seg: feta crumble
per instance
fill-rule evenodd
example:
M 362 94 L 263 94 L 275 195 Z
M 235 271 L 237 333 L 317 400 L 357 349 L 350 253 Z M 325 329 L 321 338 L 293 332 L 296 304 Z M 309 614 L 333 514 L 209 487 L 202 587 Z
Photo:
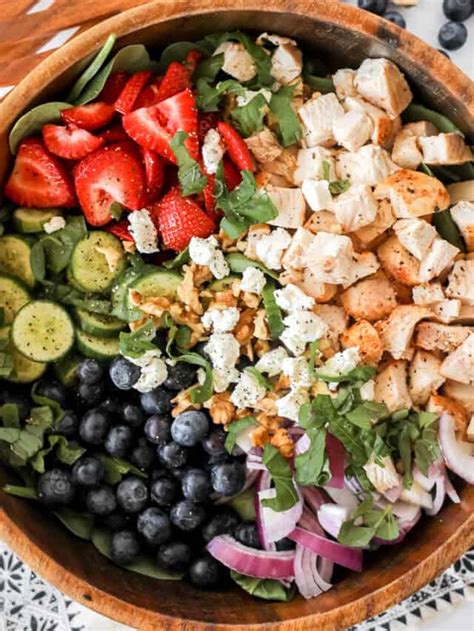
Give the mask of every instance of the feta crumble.
M 369 401 L 373 401 L 375 398 L 375 382 L 372 378 L 366 382 L 360 387 L 360 394 L 363 400 Z
M 315 299 L 307 295 L 300 288 L 293 284 L 288 284 L 282 289 L 276 290 L 274 293 L 275 299 L 278 306 L 285 311 L 292 312 L 302 310 L 311 310 L 315 303 Z
M 221 279 L 229 275 L 230 270 L 222 252 L 219 248 L 219 243 L 213 235 L 205 239 L 193 236 L 189 244 L 189 254 L 192 261 L 199 265 L 208 266 L 211 272 L 216 279 Z
M 224 370 L 234 367 L 240 355 L 240 344 L 231 333 L 214 333 L 210 336 L 209 340 L 204 349 L 211 359 L 212 366 L 215 368 Z
M 47 234 L 51 234 L 65 228 L 66 222 L 64 218 L 60 216 L 53 216 L 50 220 L 43 224 L 43 229 Z
M 155 226 L 147 209 L 140 210 L 134 211 L 128 215 L 129 227 L 129 231 L 135 242 L 138 252 L 145 254 L 151 254 L 159 251 L 158 244 L 158 234 Z
M 288 357 L 282 361 L 282 373 L 290 378 L 290 380 L 292 389 L 304 388 L 311 387 L 313 379 L 310 373 L 308 362 L 304 357 Z
M 282 228 L 278 228 L 267 235 L 263 235 L 256 243 L 256 257 L 270 269 L 281 269 L 281 261 L 284 251 L 289 247 L 292 238 L 289 232 Z
M 273 350 L 266 352 L 257 362 L 255 366 L 257 370 L 263 373 L 267 373 L 270 378 L 277 375 L 282 371 L 282 364 L 285 359 L 288 358 L 288 354 L 284 347 L 281 346 Z
M 309 402 L 309 395 L 305 390 L 293 389 L 288 394 L 281 398 L 276 400 L 276 404 L 278 415 L 294 421 L 298 421 L 299 410 L 301 406 Z
M 141 368 L 140 377 L 133 387 L 138 391 L 142 393 L 149 392 L 163 383 L 166 379 L 168 375 L 167 367 L 165 362 L 161 357 L 161 352 L 157 349 L 147 351 L 138 358 L 126 357 L 130 362 Z
M 213 388 L 214 392 L 219 393 L 226 391 L 230 384 L 238 381 L 239 377 L 239 371 L 235 368 L 230 368 L 228 369 L 213 369 Z
M 261 294 L 266 283 L 266 278 L 264 273 L 256 267 L 250 266 L 244 270 L 240 286 L 241 291 L 258 294 Z
M 308 343 L 321 338 L 328 332 L 329 328 L 324 320 L 312 312 L 301 310 L 296 310 L 284 318 L 283 323 L 289 329 L 293 335 L 297 336 L 302 341 Z
M 358 347 L 350 347 L 343 351 L 337 353 L 322 366 L 321 371 L 324 375 L 333 376 L 340 376 L 345 374 L 356 368 L 360 360 L 359 350 Z
M 209 129 L 205 136 L 202 148 L 202 155 L 205 168 L 208 174 L 215 174 L 224 155 L 225 150 L 219 132 L 214 129 Z
M 242 372 L 235 388 L 230 397 L 231 402 L 239 409 L 255 406 L 265 395 L 266 391 L 265 387 L 259 384 L 255 376 L 248 372 Z
M 239 320 L 240 316 L 239 310 L 235 307 L 231 307 L 223 309 L 210 309 L 204 313 L 201 319 L 203 326 L 207 329 L 211 329 L 217 333 L 224 333 L 233 330 Z

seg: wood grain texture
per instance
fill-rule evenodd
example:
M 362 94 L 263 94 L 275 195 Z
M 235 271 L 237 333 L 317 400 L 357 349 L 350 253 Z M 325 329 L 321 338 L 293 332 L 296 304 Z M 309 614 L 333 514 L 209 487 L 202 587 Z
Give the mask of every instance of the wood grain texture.
M 0 492 L 0 536 L 36 571 L 72 597 L 106 615 L 143 630 L 184 631 L 238 631 L 245 630 L 290 631 L 339 630 L 378 613 L 417 590 L 446 568 L 474 542 L 474 488 L 459 486 L 462 504 L 446 506 L 438 516 L 421 522 L 401 546 L 388 546 L 369 556 L 363 575 L 346 572 L 331 591 L 309 602 L 299 598 L 290 603 L 271 603 L 253 600 L 243 592 L 228 587 L 217 593 L 200 593 L 185 583 L 159 582 L 115 567 L 90 545 L 73 537 L 39 507 Z M 391 58 L 402 67 L 427 103 L 449 115 L 468 133 L 474 133 L 474 89 L 472 83 L 456 66 L 412 35 L 348 6 L 322 0 L 267 0 L 263 11 L 259 2 L 238 0 L 210 0 L 167 2 L 151 2 L 120 14 L 84 32 L 40 64 L 0 105 L 0 180 L 5 176 L 9 161 L 6 139 L 9 127 L 23 110 L 58 93 L 78 72 L 102 44 L 108 33 L 115 32 L 120 38 L 119 44 L 144 42 L 156 49 L 172 41 L 197 38 L 210 31 L 240 28 L 257 31 L 270 30 L 294 37 L 334 66 L 340 63 L 356 66 L 365 56 L 383 55 Z M 117 0 L 95 8 L 105 16 L 112 5 L 118 11 L 129 3 Z M 0 469 L 0 486 L 12 477 L 7 471 Z M 87 0 L 80 5 L 81 15 L 87 15 L 84 6 L 98 4 Z M 13 20 L 13 2 L 7 2 L 8 14 Z M 67 24 L 58 13 L 55 24 Z M 64 11 L 73 10 L 65 0 Z

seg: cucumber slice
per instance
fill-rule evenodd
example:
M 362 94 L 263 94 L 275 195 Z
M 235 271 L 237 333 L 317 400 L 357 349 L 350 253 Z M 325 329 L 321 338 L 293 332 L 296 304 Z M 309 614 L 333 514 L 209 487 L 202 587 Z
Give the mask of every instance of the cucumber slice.
M 138 277 L 135 281 L 131 283 L 130 288 L 140 293 L 143 298 L 155 297 L 160 296 L 175 300 L 177 296 L 177 288 L 182 281 L 182 276 L 175 272 L 157 268 L 145 273 Z M 130 301 L 130 291 L 127 291 L 126 304 L 129 310 L 134 309 Z M 137 319 L 143 315 L 138 312 L 138 316 L 133 319 Z
M 25 238 L 14 235 L 0 236 L 0 272 L 14 275 L 24 281 L 28 287 L 34 287 L 36 281 L 30 263 L 31 247 Z
M 144 273 L 144 269 L 138 270 L 132 267 L 130 267 L 116 279 L 111 291 L 112 303 L 112 315 L 126 322 L 128 322 L 141 316 L 138 310 L 133 309 L 131 314 L 127 306 L 127 299 L 129 291 L 129 287 Z M 152 268 L 152 266 L 145 266 L 145 268 Z
M 13 320 L 15 315 L 30 299 L 28 291 L 25 285 L 19 280 L 11 276 L 0 274 L 0 308 L 3 309 L 3 324 L 10 324 Z
M 76 308 L 75 313 L 81 329 L 90 334 L 106 338 L 117 337 L 120 331 L 124 329 L 125 323 L 114 317 L 92 313 L 80 308 Z
M 100 293 L 109 289 L 115 278 L 124 270 L 126 263 L 125 253 L 119 239 L 109 233 L 101 231 L 93 231 L 77 243 L 72 254 L 69 270 L 72 278 L 84 291 Z
M 77 355 L 71 354 L 62 359 L 58 362 L 54 364 L 53 369 L 56 376 L 63 385 L 70 387 L 74 385 L 76 381 L 76 374 L 79 363 L 83 360 Z
M 81 353 L 82 353 L 87 357 L 99 360 L 108 361 L 119 355 L 119 342 L 118 338 L 103 338 L 86 333 L 85 331 L 77 330 L 76 334 L 77 338 L 77 346 Z
M 230 275 L 222 279 L 215 280 L 209 284 L 207 288 L 212 291 L 217 292 L 224 291 L 228 289 L 232 286 L 233 282 L 240 277 L 236 275 Z
M 68 353 L 74 342 L 74 329 L 72 321 L 66 310 L 58 304 L 47 300 L 36 300 L 28 303 L 17 313 L 13 321 L 11 335 L 13 343 L 17 350 L 30 360 L 42 362 L 53 362 L 58 360 Z
M 242 274 L 249 267 L 256 267 L 263 271 L 268 276 L 276 280 L 280 279 L 277 273 L 269 269 L 264 265 L 258 261 L 255 261 L 238 252 L 232 252 L 225 257 L 231 271 L 237 274 Z
M 46 370 L 47 364 L 33 361 L 25 357 L 15 349 L 14 345 L 10 341 L 4 351 L 13 358 L 13 368 L 11 373 L 6 379 L 11 382 L 18 383 L 30 383 L 40 378 Z M 10 326 L 0 328 L 0 340 L 3 341 L 10 336 Z
M 26 208 L 17 208 L 13 214 L 13 224 L 16 230 L 23 234 L 35 233 L 42 232 L 44 224 L 54 217 L 62 214 L 59 209 L 51 209 L 45 210 Z

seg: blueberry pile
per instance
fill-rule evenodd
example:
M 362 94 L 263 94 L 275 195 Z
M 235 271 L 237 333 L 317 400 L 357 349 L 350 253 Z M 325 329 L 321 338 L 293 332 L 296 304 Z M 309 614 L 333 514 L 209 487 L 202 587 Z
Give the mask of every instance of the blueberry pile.
M 36 385 L 36 393 L 58 402 L 66 411 L 55 432 L 79 443 L 86 451 L 72 466 L 67 467 L 52 455 L 46 456 L 46 472 L 39 476 L 37 487 L 38 496 L 45 506 L 54 510 L 64 506 L 94 515 L 96 525 L 111 532 L 110 556 L 117 564 L 128 564 L 143 554 L 152 556 L 160 568 L 184 572 L 191 582 L 201 588 L 217 586 L 225 576 L 225 569 L 205 552 L 205 546 L 217 534 L 231 534 L 244 544 L 257 548 L 260 544 L 255 523 L 242 521 L 238 513 L 226 506 L 218 507 L 214 501 L 220 496 L 233 496 L 243 489 L 246 476 L 243 455 L 229 455 L 224 448 L 225 434 L 222 428 L 213 425 L 204 411 L 185 411 L 173 419 L 171 415 L 172 400 L 178 392 L 195 381 L 195 367 L 182 363 L 170 368 L 165 385 L 143 395 L 132 389 L 139 376 L 135 366 L 122 357 L 116 357 L 108 367 L 92 359 L 83 359 L 77 370 L 77 382 L 71 389 L 50 378 L 45 378 Z M 103 457 L 120 458 L 135 468 L 114 484 L 108 483 Z M 21 416 L 28 415 L 31 402 L 22 396 L 0 394 L 1 400 L 19 403 Z

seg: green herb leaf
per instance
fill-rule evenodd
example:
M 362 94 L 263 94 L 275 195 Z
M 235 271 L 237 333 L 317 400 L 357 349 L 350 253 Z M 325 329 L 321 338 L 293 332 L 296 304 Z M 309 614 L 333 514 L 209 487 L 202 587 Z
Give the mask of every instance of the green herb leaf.
M 230 574 L 233 581 L 238 584 L 241 588 L 252 596 L 266 600 L 273 601 L 287 602 L 291 600 L 295 593 L 295 589 L 286 589 L 279 580 L 267 579 L 262 579 L 249 577 L 231 570 Z
M 224 445 L 225 448 L 230 455 L 234 448 L 236 443 L 236 439 L 239 433 L 251 426 L 257 426 L 258 424 L 255 418 L 251 416 L 248 416 L 241 419 L 232 422 L 228 427 L 228 431 Z
M 39 499 L 35 488 L 30 487 L 7 484 L 3 486 L 3 491 L 11 495 L 27 499 Z
M 54 513 L 66 528 L 79 538 L 86 540 L 90 540 L 94 530 L 95 522 L 94 516 L 89 513 L 80 513 L 66 507 L 55 510 Z
M 231 111 L 231 115 L 234 125 L 242 136 L 248 137 L 263 130 L 264 126 L 264 118 L 269 106 L 265 98 L 262 94 L 256 94 L 246 105 L 236 107 Z
M 180 41 L 182 42 L 175 42 L 167 46 L 163 51 L 161 55 L 157 69 L 157 73 L 164 74 L 171 62 L 184 62 L 189 52 L 193 50 L 198 50 L 207 55 L 207 52 L 196 42 Z
M 284 329 L 283 319 L 281 310 L 277 303 L 274 295 L 276 287 L 274 283 L 268 280 L 262 292 L 262 300 L 265 311 L 266 319 L 271 339 L 273 340 L 278 339 Z
M 350 185 L 350 181 L 347 179 L 343 179 L 334 181 L 330 181 L 330 164 L 327 160 L 323 160 L 322 164 L 323 174 L 323 179 L 329 181 L 329 190 L 331 194 L 336 195 L 344 192 L 349 189 Z
M 176 269 L 181 267 L 190 261 L 189 248 L 186 249 L 177 254 L 173 259 L 164 262 L 163 265 L 166 269 Z
M 384 403 L 380 403 L 373 401 L 367 401 L 362 404 L 354 408 L 346 414 L 346 418 L 352 423 L 363 429 L 371 429 L 374 424 L 381 419 L 389 416 L 389 411 L 387 407 Z
M 376 372 L 375 368 L 368 366 L 359 366 L 348 372 L 342 375 L 331 375 L 325 374 L 320 371 L 316 371 L 317 378 L 327 382 L 341 383 L 344 382 L 359 382 L 364 383 L 373 377 Z
M 244 371 L 252 375 L 260 386 L 265 388 L 267 390 L 272 390 L 273 388 L 271 383 L 258 369 L 253 366 L 248 367 Z
M 312 428 L 307 430 L 307 435 L 310 441 L 310 446 L 307 451 L 295 457 L 296 481 L 299 484 L 305 486 L 321 486 L 327 483 L 331 476 L 329 472 L 329 466 L 326 451 L 326 431 L 323 429 L 316 429 Z
M 200 110 L 205 112 L 218 111 L 222 97 L 226 94 L 244 94 L 245 90 L 240 83 L 233 79 L 226 80 L 218 83 L 215 87 L 211 85 L 212 80 L 208 78 L 203 77 L 196 80 L 196 105 Z
M 465 253 L 466 250 L 464 240 L 457 225 L 453 219 L 450 211 L 448 208 L 447 210 L 435 213 L 433 214 L 432 222 L 441 237 Z
M 20 435 L 20 430 L 16 428 L 10 428 L 0 427 L 0 441 L 3 441 L 7 443 L 12 444 L 19 439 Z
M 292 105 L 292 98 L 295 87 L 283 86 L 272 97 L 270 103 L 270 109 L 276 118 L 279 138 L 283 146 L 287 147 L 300 141 L 302 134 L 301 125 Z
M 42 242 L 38 241 L 32 246 L 30 254 L 30 265 L 34 276 L 37 281 L 41 282 L 45 279 L 46 273 L 46 261 L 44 249 Z
M 298 496 L 295 486 L 291 469 L 288 463 L 285 459 L 275 447 L 267 443 L 264 448 L 263 457 L 262 456 L 263 463 L 267 468 L 272 478 L 276 491 L 276 497 L 262 500 L 262 505 L 270 508 L 278 512 L 287 510 L 293 506 L 298 500 Z
M 3 352 L 0 352 L 0 377 L 4 378 L 9 377 L 14 367 L 14 362 L 13 357 Z
M 192 403 L 203 403 L 209 399 L 212 395 L 213 389 L 212 387 L 213 383 L 213 377 L 212 368 L 209 362 L 202 356 L 196 353 L 188 352 L 176 358 L 176 361 L 183 361 L 203 368 L 205 372 L 205 380 L 203 384 L 195 386 L 190 390 L 190 395 Z
M 303 404 L 300 408 L 298 421 L 300 426 L 306 429 L 313 428 L 320 429 L 329 424 L 337 419 L 337 413 L 334 407 L 332 398 L 328 395 L 319 394 L 311 403 Z
M 157 350 L 157 348 L 152 342 L 156 334 L 156 329 L 152 321 L 150 320 L 138 329 L 130 333 L 122 332 L 119 335 L 120 353 L 126 357 L 137 358 L 144 354 L 147 350 Z
M 170 144 L 177 161 L 178 167 L 178 177 L 182 194 L 186 196 L 200 193 L 205 188 L 208 178 L 204 176 L 198 163 L 189 154 L 185 144 L 188 134 L 182 131 L 177 131 L 173 137 Z
M 226 256 L 226 260 L 232 273 L 243 274 L 248 267 L 255 267 L 263 271 L 266 275 L 275 280 L 279 278 L 277 274 L 258 261 L 255 261 L 238 252 L 231 252 Z
M 437 128 L 439 132 L 446 133 L 457 132 L 462 133 L 450 119 L 443 115 L 421 105 L 412 102 L 404 111 L 402 115 L 403 122 L 429 121 Z
M 97 453 L 96 456 L 103 464 L 105 472 L 105 481 L 109 484 L 114 485 L 120 482 L 123 476 L 130 473 L 139 477 L 146 478 L 148 475 L 124 459 L 111 457 L 103 453 Z
M 338 534 L 338 541 L 344 545 L 352 547 L 364 547 L 368 545 L 375 534 L 375 532 L 373 528 L 365 526 L 355 526 L 353 522 L 347 521 L 342 524 Z
M 237 512 L 243 521 L 256 521 L 255 500 L 255 488 L 250 488 L 240 493 L 229 501 L 229 505 Z
M 47 235 L 41 238 L 40 242 L 43 248 L 45 259 L 48 269 L 54 273 L 59 273 L 65 270 L 69 263 L 74 248 L 78 241 L 87 235 L 87 227 L 83 216 L 73 216 L 66 219 L 66 226 L 62 229 L 57 231 L 51 235 Z
M 317 76 L 312 73 L 312 69 L 310 63 L 305 63 L 303 69 L 303 79 L 304 83 L 310 87 L 314 91 L 320 92 L 324 94 L 335 92 L 335 87 L 333 82 L 330 77 L 325 77 Z M 323 67 L 318 69 L 324 72 Z M 317 71 L 316 67 L 313 71 Z
M 72 102 L 76 101 L 85 87 L 94 77 L 98 73 L 105 62 L 115 43 L 116 39 L 115 34 L 111 34 L 107 39 L 103 46 L 92 61 L 75 82 L 68 96 L 68 100 Z
M 319 353 L 319 340 L 315 340 L 309 344 L 309 353 L 308 366 L 310 374 L 314 377 L 316 377 L 315 365 L 316 359 Z
M 17 120 L 12 129 L 9 136 L 9 146 L 12 154 L 16 154 L 19 145 L 24 138 L 40 133 L 43 125 L 50 123 L 56 123 L 61 121 L 60 114 L 62 110 L 72 107 L 70 103 L 64 102 L 52 102 L 39 105 L 29 110 Z
M 38 385 L 36 382 L 31 389 L 31 397 L 34 403 L 42 407 L 46 406 L 52 410 L 53 414 L 53 420 L 57 422 L 62 419 L 64 415 L 64 411 L 60 404 L 57 401 L 41 395 L 37 394 Z
M 217 75 L 221 69 L 224 63 L 224 55 L 225 54 L 221 53 L 217 55 L 213 55 L 202 61 L 198 64 L 194 74 L 193 78 L 196 82 L 203 78 L 208 80 L 210 82 L 214 81 Z

